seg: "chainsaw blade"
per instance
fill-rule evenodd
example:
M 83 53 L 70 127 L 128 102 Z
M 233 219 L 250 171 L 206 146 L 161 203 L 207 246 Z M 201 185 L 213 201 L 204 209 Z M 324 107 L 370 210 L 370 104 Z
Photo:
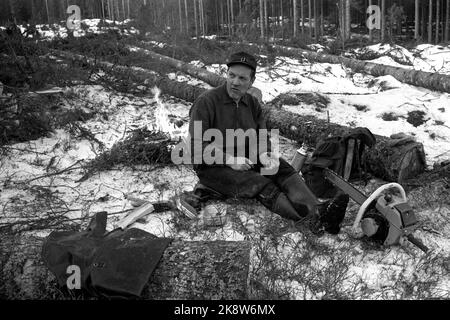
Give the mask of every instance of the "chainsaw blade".
M 331 182 L 334 185 L 350 196 L 354 201 L 360 205 L 361 205 L 366 201 L 368 197 L 357 189 L 350 183 L 333 171 L 327 168 L 324 169 L 324 174 L 325 178 Z

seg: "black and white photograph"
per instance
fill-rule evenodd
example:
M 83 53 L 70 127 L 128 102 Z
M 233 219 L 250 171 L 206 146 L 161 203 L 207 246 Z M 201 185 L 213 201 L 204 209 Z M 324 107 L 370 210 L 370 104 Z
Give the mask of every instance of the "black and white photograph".
M 122 300 L 171 301 L 162 312 L 171 319 L 261 316 L 267 318 L 287 318 L 283 314 L 301 311 L 294 305 L 281 303 L 317 300 L 450 300 L 450 0 L 0 0 L 0 300 L 87 301 Z

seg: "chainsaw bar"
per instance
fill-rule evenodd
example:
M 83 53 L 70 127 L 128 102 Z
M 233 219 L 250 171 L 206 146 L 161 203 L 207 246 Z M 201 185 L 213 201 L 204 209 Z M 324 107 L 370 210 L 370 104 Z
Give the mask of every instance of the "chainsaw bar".
M 362 205 L 368 198 L 368 197 L 357 189 L 351 184 L 343 178 L 333 171 L 327 168 L 324 169 L 324 174 L 325 178 L 331 182 L 334 185 L 350 196 L 354 201 L 360 205 Z

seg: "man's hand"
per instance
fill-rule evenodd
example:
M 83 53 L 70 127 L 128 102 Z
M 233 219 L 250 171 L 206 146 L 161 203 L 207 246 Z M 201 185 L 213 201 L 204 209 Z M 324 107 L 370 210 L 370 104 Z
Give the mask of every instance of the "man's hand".
M 234 170 L 239 171 L 245 171 L 250 170 L 253 164 L 248 158 L 242 157 L 229 157 L 227 160 L 226 165 L 227 165 Z
M 277 173 L 278 171 L 280 162 L 279 161 L 279 156 L 276 155 L 269 152 L 265 152 L 259 155 L 259 159 L 264 168 L 261 169 L 261 174 L 268 175 L 272 175 Z

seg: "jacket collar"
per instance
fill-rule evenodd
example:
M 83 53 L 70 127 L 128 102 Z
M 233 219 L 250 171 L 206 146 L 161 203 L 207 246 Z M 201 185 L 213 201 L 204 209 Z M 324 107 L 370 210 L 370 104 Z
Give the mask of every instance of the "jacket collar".
M 224 105 L 229 103 L 232 104 L 235 104 L 235 102 L 229 95 L 227 89 L 227 84 L 225 83 L 219 87 L 219 89 L 223 98 Z M 240 98 L 239 104 L 244 104 L 245 106 L 249 106 L 250 104 L 250 100 L 249 102 L 250 96 L 247 92 L 241 99 Z

